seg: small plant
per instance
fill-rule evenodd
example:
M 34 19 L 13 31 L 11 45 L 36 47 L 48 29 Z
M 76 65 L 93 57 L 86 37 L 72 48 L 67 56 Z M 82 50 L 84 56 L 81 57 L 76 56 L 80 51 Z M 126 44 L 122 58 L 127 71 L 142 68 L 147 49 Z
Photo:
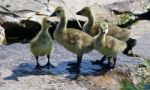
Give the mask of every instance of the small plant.
M 143 82 L 146 80 L 141 80 L 141 82 L 140 82 L 136 85 L 135 85 L 127 79 L 123 79 L 125 80 L 122 80 L 121 85 L 121 90 L 144 90 L 145 87 L 143 86 L 147 85 Z
M 150 60 L 145 60 L 143 63 L 139 64 L 138 68 L 139 67 L 150 67 Z
M 150 67 L 150 60 L 148 58 L 147 62 L 149 65 Z
M 136 90 L 135 86 L 127 79 L 125 79 L 121 81 L 121 90 Z
M 138 83 L 135 87 L 135 90 L 144 90 L 144 86 L 145 84 L 143 79 L 142 81 Z
M 123 24 L 129 21 L 130 17 L 130 15 L 128 14 L 123 14 L 120 16 L 120 20 L 119 24 Z
M 125 14 L 120 15 L 120 19 L 117 25 L 120 27 L 124 28 L 128 27 L 137 22 L 137 20 L 133 14 L 129 13 L 125 13 Z
M 127 79 L 122 80 L 121 83 L 121 90 L 150 90 L 150 75 L 149 75 L 145 77 L 141 75 L 140 78 L 141 76 L 141 81 L 137 84 L 135 85 L 130 81 Z M 150 60 L 145 60 L 143 63 L 139 64 L 137 68 L 149 68 L 150 66 Z

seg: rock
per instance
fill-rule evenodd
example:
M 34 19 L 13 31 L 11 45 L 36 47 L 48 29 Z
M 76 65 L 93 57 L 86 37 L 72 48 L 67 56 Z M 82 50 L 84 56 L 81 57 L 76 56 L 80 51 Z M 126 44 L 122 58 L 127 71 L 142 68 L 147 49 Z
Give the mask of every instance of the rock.
M 139 1 L 135 0 L 127 0 L 129 1 L 124 1 L 111 4 L 106 6 L 107 8 L 108 6 L 111 10 L 115 10 L 121 13 L 130 12 L 134 14 L 140 14 L 146 12 L 147 12 L 148 6 L 149 4 L 149 0 L 141 0 L 143 1 L 137 0 Z
M 132 82 L 134 78 L 129 78 L 132 77 L 131 73 L 136 73 L 137 71 L 136 66 L 140 63 L 144 61 L 144 60 L 140 58 L 130 57 L 123 55 L 118 56 L 117 64 L 116 65 L 115 69 L 110 70 L 101 68 L 101 66 L 97 65 L 92 65 L 90 62 L 94 60 L 98 59 L 103 56 L 102 55 L 95 51 L 93 51 L 87 54 L 85 54 L 83 60 L 81 64 L 81 73 L 77 79 L 75 80 L 71 80 L 73 79 L 71 78 L 76 76 L 76 74 L 71 74 L 65 69 L 69 67 L 66 65 L 70 62 L 75 62 L 76 60 L 76 56 L 72 53 L 63 48 L 62 46 L 55 42 L 54 41 L 55 47 L 55 49 L 51 57 L 51 63 L 56 66 L 56 68 L 48 70 L 44 70 L 38 71 L 34 70 L 34 69 L 36 62 L 35 58 L 34 58 L 29 49 L 29 44 L 19 44 L 21 43 L 11 44 L 6 46 L 4 45 L 0 46 L 0 51 L 1 49 L 0 56 L 0 67 L 1 73 L 0 77 L 3 83 L 2 87 L 0 87 L 0 89 L 4 90 L 8 90 L 8 86 L 12 88 L 17 89 L 15 88 L 26 90 L 24 89 L 32 88 L 31 90 L 37 89 L 37 90 L 54 88 L 54 89 L 58 88 L 63 89 L 78 90 L 76 89 L 85 90 L 109 89 L 112 90 L 120 90 L 121 86 L 120 87 L 120 82 L 126 78 L 130 79 Z M 42 65 L 46 63 L 46 61 L 47 61 L 45 57 L 40 57 L 40 60 L 39 60 Z M 134 79 L 137 80 L 137 77 Z M 38 87 L 39 89 L 35 88 Z M 135 76 L 135 74 L 132 75 Z
M 29 41 L 38 33 L 41 28 L 41 22 L 44 17 L 47 17 L 45 16 L 36 15 L 31 18 L 30 19 L 30 20 L 25 19 L 21 18 L 15 18 L 11 16 L 6 15 L 4 16 L 0 15 L 0 25 L 4 27 L 6 35 L 6 40 L 8 44 L 17 42 L 26 41 L 28 42 Z M 78 24 L 77 21 L 73 19 L 69 19 L 67 27 L 70 28 L 76 28 L 81 30 L 81 29 Z M 51 35 L 53 39 L 53 33 L 58 23 L 58 20 L 51 18 L 50 19 L 53 23 L 52 22 L 52 27 L 49 28 L 50 35 Z M 83 27 L 83 24 L 86 22 L 84 21 L 79 20 L 80 23 Z
M 105 69 L 98 65 L 92 65 L 90 62 L 97 59 L 99 59 L 103 56 L 101 54 L 93 50 L 93 51 L 89 53 L 84 55 L 83 60 L 81 64 L 81 72 L 79 76 L 68 72 L 65 68 L 68 68 L 67 63 L 76 61 L 76 56 L 72 53 L 68 51 L 56 42 L 54 41 L 55 45 L 55 49 L 51 57 L 51 63 L 57 67 L 49 70 L 45 70 L 38 71 L 34 70 L 35 65 L 36 61 L 29 49 L 29 44 L 14 43 L 15 41 L 11 42 L 14 44 L 6 45 L 1 45 L 0 48 L 0 90 L 28 90 L 26 89 L 35 90 L 48 90 L 52 89 L 57 90 L 100 90 L 100 89 L 105 90 L 120 90 L 121 87 L 120 82 L 125 79 L 128 79 L 131 83 L 136 84 L 141 81 L 142 77 L 146 78 L 145 82 L 149 82 L 149 78 L 150 72 L 147 64 L 142 65 L 142 67 L 138 67 L 139 64 L 143 62 L 145 58 L 149 58 L 149 33 L 150 35 L 149 26 L 150 21 L 140 21 L 131 27 L 135 35 L 135 38 L 138 37 L 138 43 L 134 50 L 139 51 L 142 55 L 142 57 L 130 57 L 123 55 L 119 55 L 118 58 L 115 69 Z M 41 27 L 39 20 L 46 16 L 33 16 L 30 20 L 26 20 L 21 18 L 15 18 L 9 15 L 2 15 L 0 18 L 0 24 L 6 31 L 6 36 L 8 41 L 12 41 L 11 37 L 17 37 L 17 43 L 25 39 L 29 40 L 37 34 Z M 125 0 L 111 0 L 110 2 L 102 0 L 103 1 L 97 0 L 89 0 L 87 3 L 87 0 L 76 0 L 72 1 L 64 0 L 74 13 L 82 8 L 87 5 L 92 7 L 96 13 L 96 16 L 108 19 L 114 23 L 117 24 L 119 20 L 117 16 L 111 13 L 108 7 L 114 3 L 122 1 L 121 7 L 123 5 L 127 7 L 131 7 L 134 3 L 124 4 Z M 39 10 L 45 6 L 36 3 L 32 0 L 28 2 L 24 1 L 16 0 L 13 2 L 10 0 L 5 0 L 5 2 L 9 3 L 10 7 L 7 7 L 11 10 L 17 10 L 28 7 L 27 9 L 31 9 L 35 10 Z M 80 29 L 80 28 L 74 19 L 69 19 L 73 17 L 70 13 L 69 18 L 68 27 L 72 27 Z M 40 57 L 40 64 L 44 65 L 47 61 L 45 57 Z M 52 37 L 56 25 L 55 23 L 54 26 L 48 30 Z M 57 0 L 50 0 L 58 5 L 61 3 Z M 85 20 L 82 20 L 83 17 L 79 17 L 82 19 L 79 19 L 82 25 L 84 24 Z M 34 2 L 29 4 L 22 7 L 23 4 L 26 4 L 30 2 Z M 18 6 L 15 4 L 19 2 L 21 4 Z M 54 19 L 53 21 L 56 23 L 59 21 Z M 136 2 L 138 0 L 128 0 Z M 78 76 L 74 81 L 73 78 Z M 64 4 L 63 6 L 67 9 Z M 50 14 L 45 14 L 48 15 Z
M 134 84 L 135 85 L 139 83 L 144 80 L 144 82 L 147 82 L 149 80 L 150 74 L 150 63 L 149 63 L 146 61 L 145 61 L 141 63 L 137 66 L 138 67 L 134 69 L 131 71 L 135 71 L 131 73 L 131 78 L 133 79 L 131 79 Z
M 40 24 L 34 21 L 28 20 L 24 20 L 19 18 L 15 18 L 10 16 L 5 15 L 7 16 L 0 16 L 0 25 L 5 29 L 6 41 L 8 44 L 20 41 L 22 40 L 22 41 L 26 39 L 27 40 L 29 40 L 35 36 L 40 29 L 41 28 Z
M 13 72 L 8 69 L 1 69 L 0 73 L 0 77 L 3 78 L 7 77 L 5 76 L 10 76 L 12 73 Z
M 36 12 L 24 13 L 20 16 L 24 18 L 15 18 L 12 16 L 2 14 L 2 16 L 0 16 L 0 26 L 1 24 L 4 28 L 6 33 L 6 41 L 9 43 L 24 41 L 27 42 L 29 41 L 37 34 L 41 27 L 40 22 L 41 24 L 42 18 L 43 18 L 50 15 L 54 9 L 55 8 L 60 4 L 58 3 L 62 3 L 62 5 L 65 9 L 67 12 L 69 18 L 68 27 L 80 29 L 81 31 L 81 29 L 75 20 L 75 19 L 72 20 L 71 18 L 76 18 L 72 15 L 71 15 L 68 9 L 62 2 L 54 1 L 52 0 L 50 3 L 50 8 L 49 8 L 51 12 L 49 12 L 45 9 L 40 9 L 45 7 L 43 6 L 42 8 L 42 4 L 32 1 L 31 2 L 35 3 L 36 5 L 33 5 L 31 9 L 36 10 L 34 11 L 39 11 L 39 14 L 44 14 L 42 15 L 35 15 Z M 71 8 L 73 13 L 77 12 L 77 10 L 79 10 L 84 7 L 82 6 L 90 5 L 92 5 L 91 6 L 95 13 L 97 18 L 96 20 L 100 20 L 98 19 L 101 18 L 104 20 L 108 20 L 108 21 L 118 25 L 121 27 L 130 26 L 127 24 L 126 26 L 126 22 L 130 22 L 130 18 L 122 21 L 122 19 L 120 20 L 120 17 L 113 14 L 110 8 L 113 9 L 114 7 L 118 7 L 119 10 L 121 10 L 122 3 L 128 3 L 122 7 L 128 7 L 133 5 L 134 4 L 138 6 L 140 2 L 138 1 L 128 1 L 120 0 L 114 0 L 110 2 L 98 1 L 97 0 L 92 2 L 93 1 L 89 1 L 89 2 L 84 4 L 79 2 L 85 2 L 85 0 L 80 0 L 82 1 L 73 1 L 72 3 L 67 1 L 63 1 L 70 7 L 74 7 L 76 8 Z M 15 2 L 11 3 L 9 1 L 4 1 L 4 5 L 7 3 L 11 5 L 13 7 L 9 7 L 10 11 L 17 10 L 19 9 L 16 7 L 21 7 L 22 9 L 27 8 L 28 10 L 28 7 L 26 5 L 24 8 L 20 5 L 18 6 L 14 6 L 10 4 L 15 4 Z M 53 33 L 55 29 L 56 25 L 54 24 L 55 25 L 48 30 L 53 38 Z M 84 17 L 77 17 L 82 26 L 84 25 L 85 19 L 82 18 Z M 78 3 L 80 7 L 76 7 L 73 3 L 72 5 L 73 2 Z M 121 24 L 123 21 L 123 26 L 118 24 L 121 20 Z M 54 19 L 53 22 L 58 22 L 58 20 Z M 39 4 L 39 8 L 35 8 L 35 7 Z M 25 20 L 30 17 L 32 17 L 28 20 Z M 26 3 L 25 1 L 20 4 Z M 94 3 L 98 2 L 97 3 L 97 4 Z M 20 2 L 19 0 L 18 2 Z M 146 0 L 145 2 L 147 2 Z M 119 2 L 117 3 L 115 2 Z M 128 10 L 127 8 L 126 10 Z M 98 11 L 100 12 L 97 12 Z M 47 16 L 44 16 L 45 15 Z M 131 22 L 132 24 L 132 21 Z
M 4 28 L 0 26 L 0 45 L 3 44 L 4 44 L 5 38 L 5 29 Z

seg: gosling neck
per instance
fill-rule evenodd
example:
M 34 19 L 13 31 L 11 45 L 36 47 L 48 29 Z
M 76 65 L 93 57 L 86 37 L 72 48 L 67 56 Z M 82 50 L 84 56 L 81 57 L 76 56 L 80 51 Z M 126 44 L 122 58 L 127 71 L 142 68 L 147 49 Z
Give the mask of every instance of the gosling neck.
M 95 37 L 95 39 L 99 42 L 101 43 L 99 44 L 105 44 L 106 38 L 106 33 L 102 32 L 102 30 L 99 30 L 98 36 L 97 34 Z
M 65 30 L 66 30 L 67 24 L 67 20 L 65 15 L 61 17 L 60 16 L 60 21 L 58 25 L 56 30 L 60 31 Z
M 88 29 L 88 31 L 92 31 L 91 30 L 95 25 L 95 16 L 93 12 L 92 11 L 88 17 L 88 20 L 86 24 L 85 23 L 85 27 L 88 27 L 85 29 Z
M 43 33 L 47 33 L 49 28 L 48 26 L 42 25 L 42 31 Z

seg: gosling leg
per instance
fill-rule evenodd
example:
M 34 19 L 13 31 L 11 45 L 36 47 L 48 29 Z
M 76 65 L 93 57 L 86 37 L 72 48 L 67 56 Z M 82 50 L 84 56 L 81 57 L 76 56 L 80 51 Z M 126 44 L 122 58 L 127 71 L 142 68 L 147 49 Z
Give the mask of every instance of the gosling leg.
M 82 56 L 77 56 L 77 62 L 74 62 L 68 63 L 68 66 L 77 66 L 79 62 L 80 64 L 81 62 L 80 57 L 82 60 Z
M 111 66 L 111 62 L 109 61 L 113 58 L 112 57 L 108 57 L 108 61 L 107 66 L 109 69 Z
M 108 57 L 108 61 L 106 65 L 104 63 L 103 68 L 110 69 L 111 68 L 111 64 L 110 59 L 111 61 L 112 57 Z
M 38 60 L 38 56 L 35 56 L 37 64 L 36 65 L 35 69 L 40 70 L 42 69 L 42 67 L 39 63 Z
M 114 63 L 112 67 L 113 68 L 115 68 L 117 57 L 114 57 L 113 59 Z
M 80 73 L 80 66 L 82 59 L 82 54 L 81 56 L 77 56 L 77 63 L 70 63 L 67 65 L 72 67 L 70 69 L 69 67 L 69 72 L 73 72 Z
M 113 68 L 111 69 L 115 68 L 116 63 L 116 59 L 118 58 L 114 57 L 108 57 L 107 69 L 108 68 Z M 111 60 L 112 60 L 113 58 L 113 66 L 110 61 Z
M 42 66 L 48 69 L 52 68 L 56 68 L 50 63 L 50 55 L 47 55 L 47 57 L 48 61 L 46 65 Z
M 136 44 L 137 40 L 135 39 L 130 38 L 126 41 L 127 47 L 123 52 L 123 54 L 127 55 L 128 56 L 135 57 L 139 57 L 139 55 L 134 53 L 132 50 L 133 48 Z M 131 52 L 130 53 L 130 51 L 131 51 Z
M 91 63 L 94 65 L 103 65 L 103 61 L 104 62 L 106 58 L 105 54 L 101 59 L 101 60 L 92 61 Z
M 72 62 L 67 65 L 70 66 L 74 66 L 77 67 L 75 66 L 80 66 L 81 61 L 82 57 L 83 56 L 77 56 L 77 62 L 75 63 Z

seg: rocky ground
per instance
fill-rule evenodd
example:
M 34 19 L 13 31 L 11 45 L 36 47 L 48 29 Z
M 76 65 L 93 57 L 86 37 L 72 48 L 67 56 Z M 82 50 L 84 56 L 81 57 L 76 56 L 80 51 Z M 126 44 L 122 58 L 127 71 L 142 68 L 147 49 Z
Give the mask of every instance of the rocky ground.
M 97 65 L 91 65 L 91 61 L 98 59 L 103 56 L 96 51 L 93 51 L 89 53 L 84 55 L 83 60 L 81 66 L 81 73 L 77 80 L 72 80 L 77 74 L 71 74 L 65 69 L 69 67 L 66 65 L 70 62 L 76 61 L 76 56 L 72 53 L 63 48 L 62 46 L 55 42 L 55 48 L 53 53 L 51 56 L 51 63 L 57 67 L 49 70 L 44 70 L 38 71 L 34 70 L 35 64 L 35 59 L 31 53 L 29 49 L 29 44 L 24 44 L 18 43 L 7 45 L 1 45 L 0 48 L 0 90 L 120 90 L 121 87 L 120 82 L 127 77 L 132 83 L 137 84 L 141 79 L 136 75 L 146 76 L 150 76 L 150 67 L 142 68 L 145 71 L 139 71 L 142 69 L 136 67 L 145 60 L 150 58 L 150 50 L 149 52 L 150 46 L 150 35 L 149 37 L 150 32 L 149 27 L 150 29 L 150 21 L 146 20 L 143 20 L 138 22 L 131 26 L 131 28 L 133 31 L 133 35 L 132 37 L 137 39 L 137 46 L 133 50 L 141 55 L 141 57 L 129 57 L 125 55 L 119 55 L 117 61 L 116 68 L 112 70 L 106 70 Z M 140 0 L 84 0 L 64 0 L 69 7 L 75 12 L 79 10 L 83 7 L 89 5 L 93 7 L 95 11 L 98 10 L 97 15 L 99 17 L 109 18 L 116 23 L 115 20 L 117 20 L 115 15 L 111 15 L 109 8 L 118 8 L 118 6 L 121 11 L 120 4 L 123 7 L 127 7 L 132 6 L 133 13 L 138 13 L 145 10 L 143 6 L 147 4 L 147 0 L 142 0 L 145 4 L 139 4 Z M 6 0 L 3 5 L 8 4 L 10 5 L 9 9 L 13 11 L 16 10 L 27 9 L 38 10 L 44 7 L 43 5 L 36 2 L 32 0 Z M 51 0 L 54 6 L 59 5 L 64 5 L 58 0 Z M 41 57 L 40 62 L 42 65 L 46 63 L 46 57 Z

